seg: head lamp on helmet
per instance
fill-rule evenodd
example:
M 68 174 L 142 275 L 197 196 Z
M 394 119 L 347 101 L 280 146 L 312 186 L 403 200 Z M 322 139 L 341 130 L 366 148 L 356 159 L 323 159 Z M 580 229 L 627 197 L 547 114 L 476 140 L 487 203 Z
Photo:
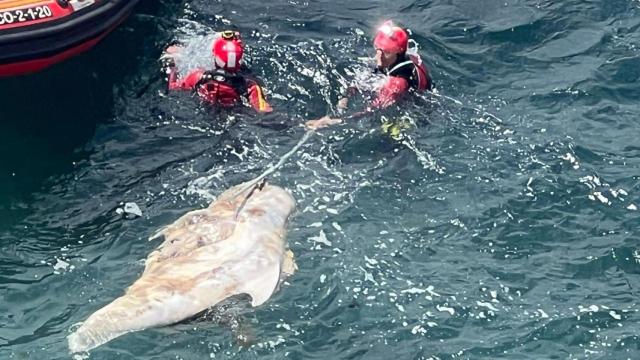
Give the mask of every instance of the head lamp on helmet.
M 408 45 L 408 35 L 406 31 L 399 27 L 394 25 L 389 19 L 379 28 L 374 39 L 374 46 L 376 50 L 381 50 L 388 53 L 402 53 L 406 52 Z
M 239 70 L 241 65 L 241 61 L 243 54 L 243 44 L 241 40 L 239 32 L 228 30 L 220 33 L 220 36 L 213 41 L 212 49 L 212 53 L 214 60 L 214 67 L 217 69 L 222 69 L 228 71 L 234 72 Z
M 240 35 L 239 32 L 231 30 L 225 30 L 220 33 L 220 37 L 227 40 L 240 39 Z

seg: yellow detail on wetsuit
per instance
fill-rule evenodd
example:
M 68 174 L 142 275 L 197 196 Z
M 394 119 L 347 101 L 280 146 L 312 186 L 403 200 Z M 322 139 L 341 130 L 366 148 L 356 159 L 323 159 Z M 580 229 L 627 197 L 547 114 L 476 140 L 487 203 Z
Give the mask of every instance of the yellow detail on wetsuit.
M 394 120 L 390 120 L 383 117 L 381 128 L 382 133 L 387 135 L 391 137 L 392 139 L 397 140 L 401 140 L 403 136 L 403 131 L 411 127 L 411 121 L 407 119 L 403 118 L 398 119 Z
M 260 111 L 264 111 L 267 107 L 267 104 L 265 99 L 263 96 L 261 87 L 256 85 L 255 88 L 255 89 L 257 93 L 258 104 L 258 108 Z

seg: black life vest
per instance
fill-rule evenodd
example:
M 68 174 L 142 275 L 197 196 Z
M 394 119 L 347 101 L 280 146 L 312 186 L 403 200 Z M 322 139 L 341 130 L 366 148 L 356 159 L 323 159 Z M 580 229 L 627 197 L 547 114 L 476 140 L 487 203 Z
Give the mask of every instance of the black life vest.
M 386 73 L 391 76 L 397 76 L 406 79 L 411 87 L 418 91 L 432 90 L 432 81 L 427 68 L 418 54 L 406 54 L 401 57 L 396 62 Z

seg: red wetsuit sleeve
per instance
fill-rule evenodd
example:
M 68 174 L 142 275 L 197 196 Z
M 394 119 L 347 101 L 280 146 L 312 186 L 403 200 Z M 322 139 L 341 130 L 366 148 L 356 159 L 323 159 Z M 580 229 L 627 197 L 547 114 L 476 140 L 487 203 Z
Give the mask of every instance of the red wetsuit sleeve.
M 179 76 L 174 66 L 170 71 L 169 76 L 169 90 L 191 90 L 198 82 L 201 78 L 205 70 L 197 69 L 188 74 L 184 79 L 179 78 Z
M 403 95 L 409 90 L 410 86 L 407 80 L 401 77 L 395 76 L 390 76 L 385 83 L 378 93 L 377 97 L 373 100 L 371 106 L 374 108 L 385 108 L 393 104 Z
M 248 81 L 247 86 L 247 96 L 250 104 L 256 111 L 266 113 L 274 111 L 271 106 L 266 100 L 262 89 L 256 82 L 252 81 Z

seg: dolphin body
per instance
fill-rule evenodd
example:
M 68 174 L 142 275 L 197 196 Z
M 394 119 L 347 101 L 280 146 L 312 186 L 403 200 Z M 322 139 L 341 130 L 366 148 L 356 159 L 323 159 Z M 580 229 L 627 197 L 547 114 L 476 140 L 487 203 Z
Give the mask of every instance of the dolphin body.
M 247 294 L 252 297 L 251 306 L 257 306 L 267 301 L 278 288 L 280 281 L 297 270 L 291 250 L 287 250 L 285 235 L 288 218 L 295 208 L 295 201 L 289 193 L 280 187 L 267 184 L 249 189 L 245 183 L 231 188 L 223 193 L 207 208 L 189 212 L 151 237 L 150 241 L 164 235 L 164 242 L 147 257 L 144 273 L 126 290 L 125 294 L 91 315 L 75 332 L 68 336 L 68 344 L 71 353 L 88 351 L 126 333 L 153 327 L 168 325 L 191 317 L 234 295 Z

